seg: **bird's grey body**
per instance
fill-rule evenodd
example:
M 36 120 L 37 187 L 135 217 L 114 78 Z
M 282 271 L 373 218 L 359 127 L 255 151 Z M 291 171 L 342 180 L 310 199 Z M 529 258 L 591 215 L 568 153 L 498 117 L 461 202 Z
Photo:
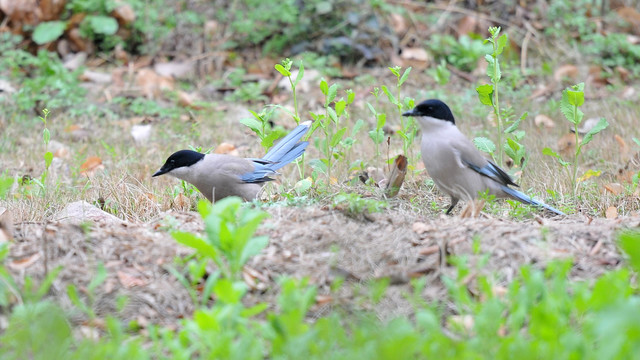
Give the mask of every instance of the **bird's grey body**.
M 487 192 L 491 195 L 502 198 L 510 198 L 533 205 L 545 208 L 558 214 L 563 213 L 547 205 L 534 200 L 522 193 L 509 187 L 510 185 L 517 186 L 509 176 L 501 169 L 483 156 L 470 140 L 460 132 L 448 107 L 442 102 L 438 100 L 428 100 L 402 115 L 415 117 L 418 121 L 422 132 L 421 147 L 421 154 L 425 168 L 439 189 L 451 197 L 451 206 L 447 209 L 447 214 L 455 207 L 459 200 L 469 201 L 478 197 L 480 193 Z
M 216 201 L 229 196 L 237 196 L 249 201 L 256 198 L 262 187 L 262 183 L 246 183 L 240 178 L 244 174 L 253 172 L 255 168 L 253 163 L 250 160 L 229 155 L 217 154 L 206 154 L 202 159 L 188 168 L 176 168 L 169 174 L 194 185 L 205 197 L 211 201 Z
M 213 202 L 229 196 L 238 196 L 248 201 L 257 197 L 264 183 L 273 180 L 270 176 L 277 174 L 277 170 L 299 157 L 305 150 L 309 142 L 299 141 L 310 128 L 311 122 L 309 121 L 301 124 L 279 142 L 261 159 L 243 158 L 220 154 L 203 154 L 189 150 L 181 150 L 171 155 L 160 170 L 156 172 L 153 176 L 168 174 L 192 184 L 209 200 Z

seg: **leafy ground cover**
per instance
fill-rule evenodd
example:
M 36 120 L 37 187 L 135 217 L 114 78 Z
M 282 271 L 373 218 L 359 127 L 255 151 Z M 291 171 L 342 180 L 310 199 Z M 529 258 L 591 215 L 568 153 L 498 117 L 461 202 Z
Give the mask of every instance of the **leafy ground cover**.
M 128 10 L 108 1 L 70 1 L 47 19 L 23 27 L 21 13 L 0 1 L 5 24 L 21 37 L 1 31 L 0 114 L 0 338 L 3 358 L 407 358 L 436 356 L 450 358 L 633 358 L 638 349 L 637 273 L 640 256 L 638 177 L 640 158 L 637 58 L 637 5 L 624 1 L 596 7 L 592 1 L 554 2 L 544 8 L 497 3 L 459 7 L 447 3 L 387 2 L 310 2 L 304 9 L 286 1 L 277 24 L 262 5 L 242 0 L 214 15 L 212 4 L 184 1 L 168 6 L 160 1 L 151 4 L 147 16 L 141 16 L 142 2 L 132 1 Z M 460 128 L 514 177 L 522 189 L 569 214 L 552 218 L 516 203 L 487 199 L 479 217 L 470 217 L 468 208 L 444 217 L 448 199 L 438 191 L 421 165 L 417 124 L 399 115 L 421 99 L 438 97 L 450 104 Z M 172 178 L 150 178 L 171 152 L 184 148 L 257 157 L 299 121 L 315 121 L 305 159 L 286 167 L 256 202 L 243 205 L 233 199 L 208 206 L 194 188 Z M 408 173 L 397 197 L 386 198 L 380 182 L 397 154 L 408 156 Z M 249 38 L 247 21 L 267 24 Z M 82 42 L 74 43 L 74 28 L 82 34 Z M 315 13 L 313 22 L 295 21 Z

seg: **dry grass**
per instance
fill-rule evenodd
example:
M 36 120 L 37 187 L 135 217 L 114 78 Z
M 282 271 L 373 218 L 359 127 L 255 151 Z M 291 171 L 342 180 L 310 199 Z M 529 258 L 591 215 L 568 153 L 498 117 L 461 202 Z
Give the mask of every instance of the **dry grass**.
M 429 300 L 440 300 L 446 291 L 439 275 L 455 276 L 456 269 L 441 258 L 441 254 L 467 256 L 474 275 L 492 275 L 505 287 L 523 264 L 543 268 L 550 259 L 574 258 L 573 279 L 592 279 L 622 261 L 613 240 L 618 229 L 636 226 L 640 200 L 628 183 L 620 196 L 602 190 L 605 184 L 618 181 L 617 173 L 639 149 L 630 139 L 640 135 L 637 124 L 640 108 L 635 103 L 618 99 L 614 89 L 605 98 L 589 99 L 585 117 L 606 116 L 612 126 L 596 136 L 584 153 L 581 173 L 588 169 L 601 170 L 602 176 L 585 181 L 579 199 L 571 199 L 570 180 L 554 159 L 541 155 L 543 147 L 556 148 L 557 139 L 567 132 L 568 125 L 548 102 L 532 102 L 503 90 L 503 103 L 513 105 L 517 117 L 524 110 L 531 114 L 521 127 L 528 133 L 524 140 L 530 159 L 520 179 L 522 189 L 548 201 L 546 189 L 555 191 L 559 198 L 552 205 L 571 209 L 569 218 L 546 220 L 533 211 L 523 218 L 512 219 L 509 205 L 504 202 L 489 207 L 479 220 L 442 216 L 450 200 L 429 183 L 420 163 L 417 138 L 409 155 L 410 169 L 400 193 L 383 213 L 363 216 L 332 208 L 336 193 L 355 192 L 366 198 L 381 199 L 380 191 L 349 179 L 358 171 L 349 166 L 358 159 L 365 168 L 374 164 L 374 147 L 366 132 L 375 126 L 365 102 L 376 103 L 370 94 L 371 84 L 353 86 L 359 98 L 350 110 L 352 122 L 362 118 L 366 123 L 349 155 L 350 162 L 338 162 L 333 171 L 338 183 L 311 190 L 307 196 L 288 201 L 280 192 L 291 192 L 299 176 L 295 164 L 285 168 L 279 182 L 267 186 L 262 200 L 271 217 L 259 230 L 271 238 L 269 247 L 249 264 L 260 284 L 247 296 L 247 302 L 273 301 L 278 290 L 275 280 L 282 275 L 309 278 L 331 301 L 313 308 L 317 317 L 335 307 L 372 306 L 361 298 L 369 280 L 389 276 L 394 284 L 376 310 L 381 317 L 408 313 L 411 308 L 404 295 L 411 291 L 410 278 L 426 276 L 429 285 L 422 296 Z M 17 185 L 9 199 L 0 201 L 0 206 L 8 209 L 16 224 L 15 243 L 11 250 L 10 263 L 37 253 L 42 258 L 27 268 L 11 270 L 21 282 L 26 275 L 42 278 L 44 267 L 66 266 L 53 288 L 53 294 L 61 303 L 70 305 L 64 291 L 68 283 L 86 287 L 99 263 L 105 263 L 109 278 L 99 290 L 95 307 L 104 312 L 114 312 L 117 295 L 126 295 L 132 299 L 121 318 L 173 323 L 194 309 L 182 285 L 165 270 L 175 257 L 188 253 L 168 236 L 167 225 L 186 231 L 202 231 L 202 222 L 195 213 L 182 211 L 194 207 L 201 196 L 196 192 L 179 203 L 175 197 L 182 190 L 178 181 L 170 177 L 150 178 L 171 152 L 192 145 L 207 149 L 223 141 L 235 144 L 241 156 L 257 157 L 263 153 L 255 136 L 237 122 L 247 108 L 259 110 L 257 105 L 213 103 L 227 110 L 198 112 L 193 119 L 153 118 L 151 139 L 143 145 L 136 145 L 129 133 L 132 123 L 127 116 L 112 117 L 93 114 L 71 117 L 68 112 L 55 110 L 49 123 L 52 140 L 59 141 L 68 149 L 69 156 L 56 163 L 46 183 L 46 193 L 42 194 L 35 185 Z M 27 175 L 38 179 L 44 170 L 42 126 L 37 120 L 22 122 L 4 118 L 0 123 L 9 123 L 0 136 L 0 169 L 17 178 Z M 454 77 L 450 85 L 437 89 L 454 110 L 458 125 L 470 137 L 495 132 L 485 118 L 488 109 L 477 106 L 473 87 Z M 105 210 L 126 221 L 125 225 L 93 225 L 87 233 L 82 227 L 49 222 L 68 203 L 82 199 L 102 206 Z M 434 86 L 431 79 L 415 71 L 402 92 L 419 100 L 431 95 L 425 89 Z M 299 94 L 302 114 L 321 111 L 319 89 Z M 105 168 L 87 178 L 78 171 L 88 156 L 99 156 Z M 552 130 L 538 129 L 532 121 L 537 113 L 549 114 L 557 123 Z M 383 161 L 398 154 L 403 144 L 393 135 L 390 148 L 382 147 Z M 377 111 L 386 111 L 391 129 L 400 123 L 395 109 L 383 101 Z M 330 293 L 331 282 L 338 277 L 345 277 L 348 285 L 335 294 Z M 119 270 L 144 281 L 131 287 L 119 277 Z M 616 220 L 602 219 L 608 206 L 615 206 L 621 216 Z M 312 138 L 322 136 L 319 131 L 312 137 L 306 160 L 320 157 Z M 274 122 L 291 129 L 293 121 L 282 113 Z M 621 135 L 630 148 L 625 155 L 613 135 Z M 81 137 L 67 129 L 74 124 L 85 130 Z M 480 239 L 481 253 L 473 253 L 473 239 Z M 421 233 L 413 230 L 415 223 L 424 223 L 427 231 Z M 393 79 L 386 75 L 377 80 L 391 87 Z M 479 266 L 484 255 L 488 256 L 488 264 Z M 354 84 L 340 81 L 344 90 Z M 561 93 L 555 92 L 551 98 L 558 100 Z M 48 237 L 43 234 L 53 225 Z M 304 176 L 312 174 L 308 166 Z

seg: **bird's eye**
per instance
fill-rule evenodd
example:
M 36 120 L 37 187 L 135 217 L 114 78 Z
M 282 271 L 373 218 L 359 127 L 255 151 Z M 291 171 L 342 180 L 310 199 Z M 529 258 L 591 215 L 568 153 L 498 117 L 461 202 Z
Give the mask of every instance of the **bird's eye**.
M 171 158 L 170 163 L 175 163 L 175 161 L 176 160 L 172 159 Z

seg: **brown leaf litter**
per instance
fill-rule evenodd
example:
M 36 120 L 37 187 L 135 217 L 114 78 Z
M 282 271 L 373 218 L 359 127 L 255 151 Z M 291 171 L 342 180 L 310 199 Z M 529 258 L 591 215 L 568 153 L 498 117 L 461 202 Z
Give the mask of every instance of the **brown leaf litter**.
M 505 219 L 448 217 L 428 218 L 397 210 L 356 218 L 333 209 L 312 206 L 267 208 L 270 215 L 258 232 L 271 238 L 268 247 L 249 262 L 242 275 L 250 290 L 245 300 L 250 304 L 267 301 L 274 308 L 278 289 L 276 281 L 280 276 L 307 277 L 318 289 L 318 300 L 310 315 L 314 317 L 322 316 L 335 307 L 373 310 L 382 318 L 412 314 L 413 308 L 404 296 L 411 291 L 410 279 L 425 276 L 427 281 L 422 296 L 426 301 L 444 301 L 446 290 L 440 279 L 442 275 L 456 278 L 456 268 L 446 261 L 446 255 L 464 256 L 468 258 L 471 274 L 468 280 L 469 291 L 474 293 L 476 276 L 482 274 L 495 277 L 495 288 L 507 288 L 524 264 L 543 269 L 553 259 L 573 258 L 572 280 L 590 280 L 620 265 L 622 258 L 614 243 L 615 233 L 622 228 L 640 226 L 640 218 L 596 219 L 590 220 L 578 215 L 562 218 L 515 221 Z M 82 297 L 87 295 L 87 287 L 100 263 L 104 264 L 108 278 L 96 289 L 94 307 L 99 318 L 112 313 L 126 321 L 143 319 L 147 323 L 175 325 L 180 318 L 189 317 L 195 307 L 187 291 L 167 269 L 174 264 L 174 259 L 191 254 L 191 250 L 176 243 L 169 234 L 169 227 L 181 231 L 202 232 L 203 224 L 197 213 L 168 211 L 149 223 L 99 222 L 90 226 L 60 222 L 15 224 L 14 238 L 9 257 L 9 270 L 20 284 L 27 275 L 41 281 L 47 271 L 63 266 L 48 295 L 68 309 L 73 308 L 65 290 L 70 283 L 77 286 Z M 382 301 L 376 305 L 360 302 L 363 282 L 388 276 L 392 283 Z M 336 292 L 331 293 L 330 284 L 339 277 L 345 278 L 345 285 Z M 117 298 L 125 294 L 129 300 L 123 311 L 117 314 Z M 480 254 L 473 254 L 473 238 L 480 241 Z M 88 319 L 75 311 L 74 322 L 80 323 Z M 489 260 L 483 268 L 478 265 L 485 253 Z

